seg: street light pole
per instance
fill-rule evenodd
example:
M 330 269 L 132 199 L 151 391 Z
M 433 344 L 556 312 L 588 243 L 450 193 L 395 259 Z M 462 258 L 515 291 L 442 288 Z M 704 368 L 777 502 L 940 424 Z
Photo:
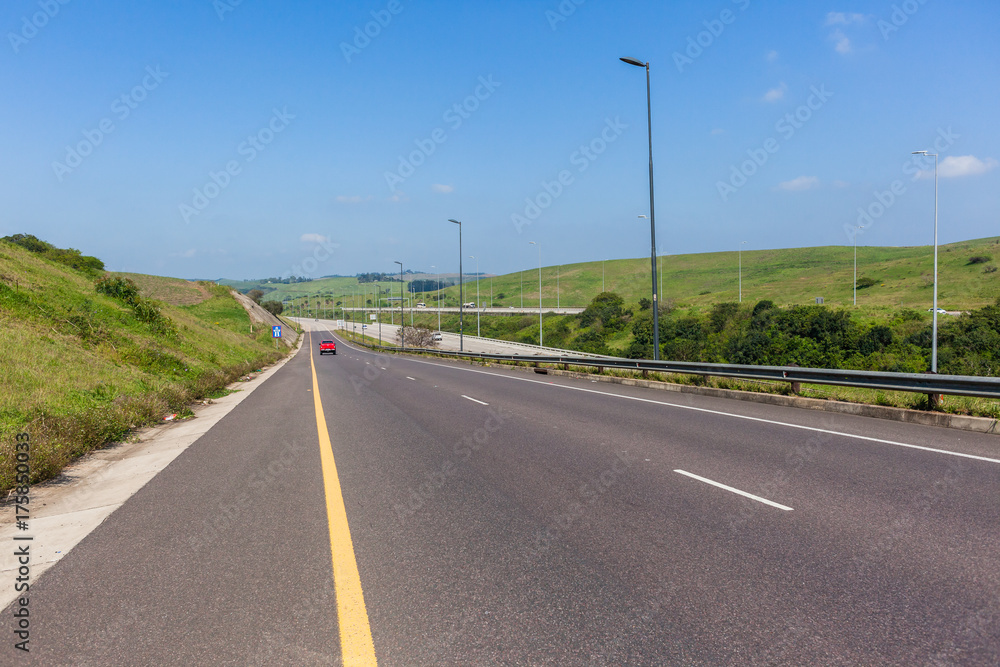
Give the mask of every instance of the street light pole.
M 478 267 L 478 258 L 474 256 L 469 256 L 476 261 L 477 289 L 476 311 L 477 313 L 477 337 L 481 336 L 480 329 L 480 315 L 482 307 L 480 300 L 480 296 L 479 289 L 480 279 Z
M 401 287 L 400 292 L 401 318 L 400 329 L 401 347 L 405 352 L 405 322 L 403 308 L 403 264 L 399 261 L 395 261 L 394 263 L 398 264 L 400 268 L 400 279 Z
M 542 296 L 541 263 L 540 244 L 533 241 L 528 242 L 538 247 L 539 261 L 539 270 L 538 268 L 539 277 L 539 347 L 543 347 L 543 333 L 542 310 Z
M 379 346 L 382 347 L 381 317 L 381 313 L 380 304 L 381 300 L 380 295 L 380 287 L 378 282 L 376 281 L 375 285 L 376 307 L 378 324 L 379 334 Z
M 438 270 L 437 275 L 437 286 L 438 288 L 436 297 L 437 301 L 438 321 L 438 327 L 437 331 L 440 332 L 441 330 L 441 291 L 440 270 Z M 437 268 L 434 264 L 431 268 Z
M 938 154 L 930 154 L 926 150 L 922 151 L 916 151 L 912 154 L 919 154 L 929 157 L 934 157 L 935 162 L 934 211 L 934 280 L 932 326 L 932 364 L 931 371 L 937 374 L 937 354 L 938 310 L 938 190 Z
M 619 60 L 631 65 L 645 68 L 647 83 L 647 116 L 649 143 L 649 180 L 650 202 L 651 252 L 652 287 L 653 301 L 653 318 L 654 360 L 659 360 L 660 356 L 659 346 L 658 305 L 658 299 L 655 232 L 655 217 L 653 171 L 653 161 L 651 129 L 650 67 L 648 62 L 644 63 L 636 59 L 623 57 Z
M 742 263 L 741 259 L 742 247 L 747 241 L 741 241 L 739 247 L 739 302 L 742 303 Z
M 459 226 L 459 246 L 460 268 L 459 285 L 460 283 L 460 351 L 464 351 L 464 278 L 462 264 L 462 222 L 450 218 L 449 221 Z

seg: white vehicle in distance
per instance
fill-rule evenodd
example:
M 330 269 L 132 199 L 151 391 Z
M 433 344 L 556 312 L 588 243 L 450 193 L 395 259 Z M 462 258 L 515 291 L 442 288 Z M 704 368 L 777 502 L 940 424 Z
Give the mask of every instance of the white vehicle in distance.
M 426 304 L 422 302 L 418 303 L 416 305 L 417 308 L 426 308 Z
M 463 304 L 464 309 L 465 308 L 475 308 L 476 306 L 475 302 L 470 302 Z
M 432 335 L 432 341 L 437 342 L 442 341 L 443 337 L 441 332 L 434 332 Z

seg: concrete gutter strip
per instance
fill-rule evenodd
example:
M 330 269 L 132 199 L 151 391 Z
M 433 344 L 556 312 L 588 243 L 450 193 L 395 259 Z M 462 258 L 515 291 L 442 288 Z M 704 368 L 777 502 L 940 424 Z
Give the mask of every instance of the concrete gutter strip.
M 33 586 L 41 574 L 64 557 L 77 544 L 150 480 L 224 417 L 295 355 L 297 349 L 249 381 L 237 381 L 227 387 L 238 391 L 207 404 L 191 406 L 196 417 L 141 429 L 134 434 L 134 440 L 91 452 L 69 466 L 56 479 L 31 487 L 29 532 L 16 530 L 14 504 L 6 504 L 0 511 L 4 517 L 0 521 L 0 544 L 15 544 L 13 536 L 31 536 L 31 582 Z M 18 596 L 14 588 L 18 566 L 13 549 L 5 549 L 0 558 L 0 608 L 4 608 Z M 299 349 L 304 338 L 299 336 Z

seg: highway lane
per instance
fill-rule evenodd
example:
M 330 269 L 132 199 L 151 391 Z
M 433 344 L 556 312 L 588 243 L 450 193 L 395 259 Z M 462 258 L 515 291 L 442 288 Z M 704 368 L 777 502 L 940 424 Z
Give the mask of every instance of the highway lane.
M 594 661 L 668 664 L 690 660 L 714 664 L 918 664 L 932 659 L 989 664 L 998 645 L 983 634 L 983 619 L 996 619 L 999 585 L 991 563 L 999 545 L 996 537 L 997 445 L 994 437 L 681 395 L 664 398 L 639 389 L 594 390 L 575 382 L 351 351 L 337 370 L 372 375 L 359 389 L 366 402 L 386 406 L 380 439 L 407 453 L 400 473 L 384 473 L 380 512 L 397 514 L 401 552 L 426 550 L 427 533 L 435 536 L 436 563 L 458 525 L 481 526 L 468 543 L 490 545 L 475 568 L 462 574 L 466 582 L 518 581 L 518 592 L 480 590 L 472 597 L 497 604 L 479 613 L 474 633 L 488 662 Z M 507 410 L 517 429 L 501 431 L 465 461 L 454 445 L 480 427 L 463 416 L 485 409 L 464 396 Z M 446 609 L 467 609 L 461 596 L 416 620 L 403 637 L 449 635 Z M 720 490 L 674 472 L 682 468 L 794 507 L 787 513 Z M 406 421 L 422 439 L 396 435 L 392 427 Z M 388 578 L 419 579 L 427 563 Z M 376 645 L 387 651 L 394 643 L 375 627 Z M 786 425 L 741 419 L 756 412 Z M 372 608 L 393 607 L 390 594 Z M 415 608 L 434 609 L 436 600 L 429 599 Z M 610 394 L 657 401 L 645 404 Z M 448 576 L 447 568 L 426 581 Z
M 452 351 L 463 350 L 467 352 L 495 354 L 520 355 L 541 355 L 566 353 L 560 349 L 478 337 L 474 335 L 475 325 L 463 337 L 456 333 L 442 332 L 442 340 L 436 344 L 437 349 Z M 398 345 L 398 326 L 382 322 L 381 329 L 377 323 L 368 323 L 367 328 L 363 328 L 361 323 L 346 322 L 343 330 L 358 334 L 364 334 L 376 340 L 381 340 L 383 345 L 389 347 Z M 332 332 L 341 331 L 336 326 L 336 321 L 323 319 L 303 320 L 299 318 L 291 318 L 300 323 L 309 322 L 309 326 Z M 582 354 L 577 351 L 572 354 Z
M 695 396 L 382 354 L 341 343 L 338 356 L 315 357 L 317 376 L 376 654 L 386 664 L 997 664 L 1000 588 L 996 569 L 999 450 L 997 437 Z M 340 646 L 326 501 L 307 347 L 136 495 L 33 586 L 38 664 L 338 664 Z M 792 509 L 785 511 L 675 471 L 681 470 Z

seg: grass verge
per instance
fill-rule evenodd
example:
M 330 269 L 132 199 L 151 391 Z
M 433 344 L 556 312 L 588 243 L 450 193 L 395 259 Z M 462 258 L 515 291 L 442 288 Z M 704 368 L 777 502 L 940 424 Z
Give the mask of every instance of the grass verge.
M 0 243 L 0 492 L 13 488 L 15 435 L 27 432 L 31 445 L 31 483 L 51 479 L 78 456 L 126 438 L 134 429 L 162 422 L 165 415 L 184 412 L 190 402 L 219 396 L 228 384 L 254 370 L 280 359 L 286 348 L 275 349 L 269 328 L 251 333 L 247 314 L 224 287 L 205 282 L 187 290 L 187 294 L 199 293 L 203 300 L 177 299 L 183 306 L 153 301 L 163 317 L 153 322 L 141 320 L 130 306 L 95 291 L 93 278 L 9 244 Z

